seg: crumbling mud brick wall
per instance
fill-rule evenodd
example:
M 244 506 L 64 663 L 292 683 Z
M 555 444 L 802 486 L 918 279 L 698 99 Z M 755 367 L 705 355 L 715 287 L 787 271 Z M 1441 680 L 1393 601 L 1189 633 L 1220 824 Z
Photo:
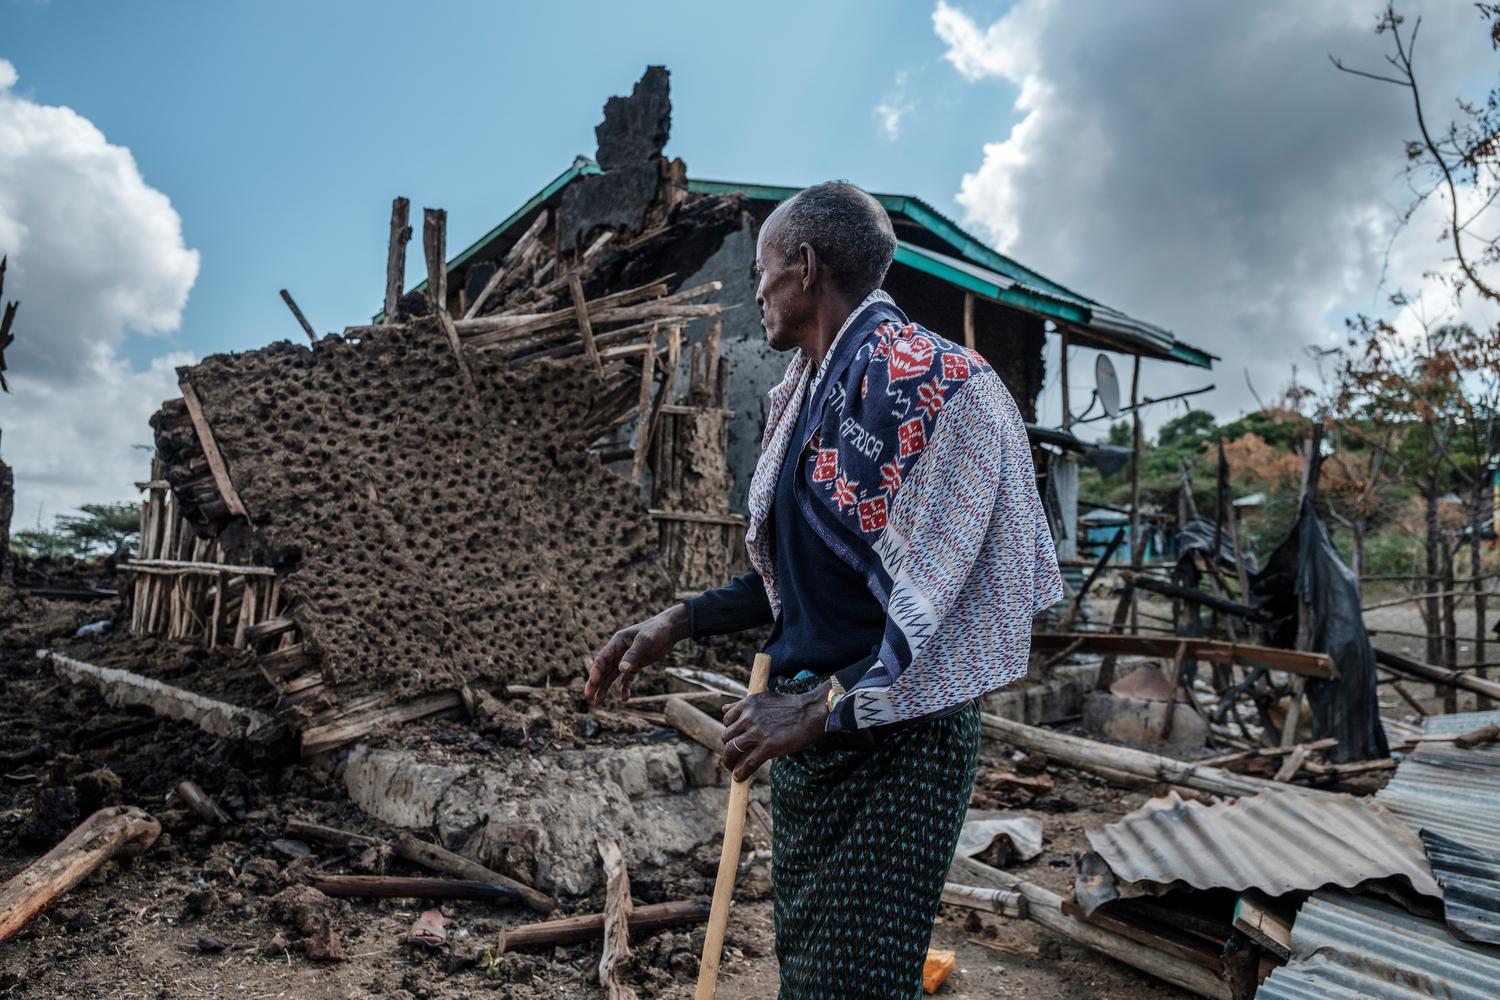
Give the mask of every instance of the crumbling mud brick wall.
M 542 361 L 513 370 L 492 354 L 468 351 L 478 395 L 466 387 L 435 321 L 379 332 L 360 342 L 330 336 L 311 347 L 282 342 L 252 352 L 214 356 L 178 374 L 194 387 L 253 525 L 254 557 L 283 571 L 287 605 L 340 701 L 375 692 L 403 700 L 434 690 L 571 678 L 612 630 L 669 602 L 672 588 L 658 562 L 656 532 L 631 484 L 606 470 L 584 449 L 610 419 L 597 411 L 607 393 L 586 361 Z M 169 480 L 194 473 L 173 464 L 173 448 L 157 435 Z

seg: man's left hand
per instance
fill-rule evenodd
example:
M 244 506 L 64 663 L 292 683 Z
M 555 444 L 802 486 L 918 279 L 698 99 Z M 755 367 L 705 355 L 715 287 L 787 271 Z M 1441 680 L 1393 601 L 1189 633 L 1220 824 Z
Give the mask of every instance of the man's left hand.
M 765 693 L 748 696 L 725 707 L 723 742 L 725 746 L 724 762 L 738 782 L 747 780 L 765 761 L 800 751 L 815 743 L 825 733 L 827 684 L 805 694 L 783 694 Z

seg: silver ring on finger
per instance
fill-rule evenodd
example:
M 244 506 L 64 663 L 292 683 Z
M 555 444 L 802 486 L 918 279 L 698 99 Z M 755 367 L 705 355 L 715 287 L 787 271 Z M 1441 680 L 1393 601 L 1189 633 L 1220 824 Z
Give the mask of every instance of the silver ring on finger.
M 731 742 L 731 747 L 737 751 L 735 752 L 744 752 L 738 745 L 739 737 L 735 737 Z

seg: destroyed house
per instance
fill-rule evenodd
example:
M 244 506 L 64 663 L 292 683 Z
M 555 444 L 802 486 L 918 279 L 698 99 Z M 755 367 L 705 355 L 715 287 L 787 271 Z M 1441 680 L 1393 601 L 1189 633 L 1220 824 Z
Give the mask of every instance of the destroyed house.
M 629 96 L 607 102 L 594 158 L 577 161 L 468 249 L 448 258 L 445 213 L 430 208 L 415 220 L 404 198 L 393 204 L 384 308 L 372 321 L 302 345 L 281 341 L 244 354 L 216 355 L 178 372 L 182 395 L 152 419 L 158 449 L 143 508 L 140 555 L 126 568 L 132 632 L 254 652 L 228 668 L 249 704 L 267 704 L 299 734 L 304 753 L 317 753 L 435 712 L 475 711 L 487 689 L 572 680 L 615 627 L 726 579 L 743 563 L 743 496 L 759 450 L 766 390 L 780 379 L 786 361 L 768 349 L 754 301 L 753 256 L 758 225 L 795 189 L 691 179 L 683 162 L 662 156 L 671 118 L 665 69 L 651 67 Z M 1045 337 L 1155 360 L 1208 367 L 1212 356 L 1046 279 L 983 245 L 918 198 L 880 194 L 900 239 L 887 287 L 914 320 L 982 352 L 1005 378 L 1031 428 L 1060 547 L 1077 532 L 1074 452 L 1089 450 L 1067 430 L 1036 425 Z M 419 232 L 428 278 L 412 288 L 405 279 L 406 243 Z
M 1046 335 L 1062 336 L 1072 346 L 1209 369 L 1216 356 L 1177 339 L 1172 333 L 1072 291 L 982 243 L 919 197 L 874 193 L 892 218 L 899 242 L 884 287 L 913 320 L 953 340 L 976 348 L 1003 376 L 1032 431 L 1034 443 L 1082 453 L 1087 447 L 1071 434 L 1038 427 L 1037 400 L 1044 386 L 1043 342 Z M 695 226 L 676 234 L 668 224 L 657 237 L 676 236 L 681 242 L 675 261 L 694 270 L 674 275 L 668 287 L 690 287 L 710 278 L 724 284 L 710 299 L 726 308 L 720 318 L 722 351 L 731 371 L 729 449 L 734 509 L 740 510 L 759 447 L 766 391 L 779 380 L 785 361 L 767 347 L 755 303 L 754 252 L 759 226 L 780 202 L 795 195 L 797 187 L 698 179 L 681 176 L 679 160 L 670 198 L 679 217 L 694 217 L 699 205 L 714 204 L 722 230 L 712 235 Z M 561 213 L 575 232 L 600 238 L 609 231 L 604 222 L 568 215 L 569 191 L 607 173 L 596 161 L 581 157 L 481 238 L 448 262 L 450 309 L 465 313 L 521 238 L 548 213 Z M 698 321 L 685 331 L 689 342 L 701 337 L 709 321 Z

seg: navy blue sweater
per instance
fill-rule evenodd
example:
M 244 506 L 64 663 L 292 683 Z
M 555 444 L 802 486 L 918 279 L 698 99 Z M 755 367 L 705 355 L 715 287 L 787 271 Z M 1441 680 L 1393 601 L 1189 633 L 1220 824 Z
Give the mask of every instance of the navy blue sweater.
M 812 529 L 799 506 L 799 493 L 805 486 L 796 471 L 809 439 L 808 410 L 805 403 L 780 472 L 771 516 L 775 564 L 782 600 L 782 615 L 774 620 L 761 576 L 753 569 L 721 587 L 686 600 L 694 639 L 731 633 L 767 624 L 775 624 L 764 651 L 772 658 L 772 677 L 793 677 L 807 670 L 821 677 L 837 674 L 844 687 L 854 684 L 875 661 L 885 626 L 885 611 L 859 574 L 833 552 Z

